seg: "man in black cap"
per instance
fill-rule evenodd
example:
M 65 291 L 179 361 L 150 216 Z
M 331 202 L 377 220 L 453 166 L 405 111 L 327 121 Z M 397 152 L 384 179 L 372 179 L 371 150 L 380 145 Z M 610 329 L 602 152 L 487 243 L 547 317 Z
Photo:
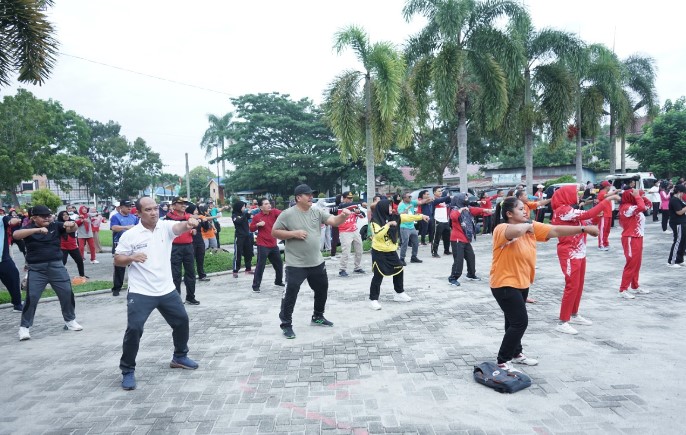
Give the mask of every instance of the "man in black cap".
M 180 295 L 181 273 L 181 268 L 183 264 L 184 275 L 183 279 L 186 289 L 186 303 L 192 305 L 199 305 L 199 301 L 195 298 L 195 286 L 196 282 L 195 273 L 195 264 L 193 248 L 192 244 L 193 240 L 193 234 L 196 230 L 192 229 L 176 237 L 173 242 L 171 257 L 171 268 L 173 281 L 177 291 Z M 172 210 L 167 214 L 166 219 L 176 221 L 188 221 L 192 216 L 185 211 L 189 201 L 183 197 L 175 197 L 172 201 Z
M 112 233 L 113 243 L 112 254 L 114 255 L 119 240 L 124 232 L 134 227 L 139 221 L 138 217 L 130 213 L 133 204 L 130 200 L 124 199 L 119 202 L 119 212 L 111 217 L 110 226 Z M 126 271 L 126 268 L 114 265 L 114 268 L 112 292 L 113 296 L 118 296 L 122 288 Z
M 314 309 L 310 325 L 317 326 L 333 326 L 333 323 L 323 317 L 328 293 L 328 279 L 324 261 L 320 251 L 320 232 L 322 224 L 338 226 L 348 218 L 350 211 L 346 209 L 342 210 L 341 215 L 334 217 L 322 208 L 312 206 L 313 190 L 308 186 L 303 184 L 296 187 L 294 193 L 296 205 L 279 214 L 272 231 L 272 236 L 285 241 L 286 263 L 286 286 L 281 303 L 280 318 L 281 322 L 280 326 L 285 337 L 291 339 L 296 337 L 292 327 L 292 315 L 301 284 L 306 280 L 314 292 Z

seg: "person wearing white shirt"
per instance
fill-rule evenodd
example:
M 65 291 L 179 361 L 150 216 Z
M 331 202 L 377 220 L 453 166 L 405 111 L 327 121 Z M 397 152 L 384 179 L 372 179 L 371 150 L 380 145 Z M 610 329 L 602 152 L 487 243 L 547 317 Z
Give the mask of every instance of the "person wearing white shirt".
M 122 235 L 116 248 L 114 260 L 116 266 L 129 268 L 127 307 L 127 327 L 123 342 L 123 351 L 119 366 L 123 374 L 122 387 L 125 391 L 137 388 L 134 373 L 136 366 L 136 358 L 145 323 L 153 310 L 157 309 L 171 327 L 174 346 L 173 357 L 170 364 L 171 368 L 197 369 L 199 365 L 188 357 L 189 319 L 179 294 L 176 290 L 171 274 L 171 259 L 172 241 L 180 234 L 197 227 L 198 221 L 194 218 L 190 218 L 186 221 L 160 221 L 157 203 L 151 197 L 142 197 L 136 203 L 141 221 Z

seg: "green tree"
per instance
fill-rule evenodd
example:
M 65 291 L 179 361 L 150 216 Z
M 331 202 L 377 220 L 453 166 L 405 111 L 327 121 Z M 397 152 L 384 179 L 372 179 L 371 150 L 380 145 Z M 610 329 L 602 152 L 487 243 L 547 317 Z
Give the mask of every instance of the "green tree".
M 224 156 L 225 152 L 225 146 L 226 140 L 230 139 L 233 128 L 232 123 L 233 113 L 229 112 L 221 117 L 211 114 L 207 115 L 210 126 L 204 133 L 200 146 L 206 153 L 206 158 L 211 156 L 214 149 L 217 157 L 209 163 L 216 163 L 217 167 L 217 177 L 224 177 L 226 172 Z M 219 160 L 222 161 L 222 172 L 219 174 Z M 222 158 L 220 159 L 220 148 Z
M 54 65 L 58 44 L 53 37 L 54 29 L 43 11 L 46 6 L 52 6 L 53 0 L 0 0 L 0 87 L 10 85 L 10 76 L 15 70 L 19 72 L 18 81 L 34 84 L 42 84 L 48 77 Z
M 510 107 L 503 126 L 505 131 L 502 137 L 515 136 L 517 145 L 524 143 L 524 162 L 527 191 L 532 191 L 534 159 L 534 127 L 541 128 L 546 127 L 550 133 L 550 140 L 553 145 L 561 143 L 566 132 L 566 127 L 574 109 L 574 82 L 566 67 L 557 61 L 558 57 L 574 55 L 581 47 L 580 41 L 570 33 L 551 29 L 535 30 L 528 14 L 524 14 L 517 19 L 510 22 L 509 34 L 515 44 L 520 50 L 520 55 L 516 58 L 520 59 L 519 73 L 515 81 L 511 81 L 511 90 Z
M 686 98 L 682 97 L 673 104 L 670 100 L 666 102 L 662 112 L 645 130 L 641 136 L 635 138 L 629 137 L 630 145 L 627 153 L 639 163 L 642 169 L 651 171 L 660 177 L 669 178 L 683 175 L 686 164 Z
M 78 130 L 83 127 L 75 113 L 71 112 L 65 113 L 59 103 L 51 100 L 46 101 L 35 98 L 31 93 L 23 89 L 19 89 L 15 96 L 5 96 L 0 104 L 0 168 L 0 189 L 11 193 L 14 202 L 17 206 L 16 188 L 24 180 L 30 179 L 35 175 L 44 175 L 64 189 L 69 189 L 68 178 L 82 178 L 83 173 L 90 171 L 91 165 L 88 159 L 76 153 L 75 142 L 80 142 Z
M 234 192 L 249 189 L 265 189 L 271 193 L 290 195 L 297 184 L 308 183 L 314 190 L 325 191 L 334 187 L 341 176 L 345 174 L 349 166 L 341 162 L 340 156 L 332 135 L 323 120 L 323 112 L 308 99 L 292 101 L 289 96 L 276 93 L 269 94 L 250 94 L 231 99 L 238 117 L 242 121 L 234 123 L 235 130 L 232 136 L 235 142 L 227 148 L 223 157 L 237 168 L 233 171 L 228 171 L 227 189 Z
M 480 1 L 468 0 L 408 0 L 403 10 L 404 17 L 409 20 L 416 15 L 424 16 L 428 21 L 426 26 L 408 41 L 407 52 L 412 65 L 413 88 L 420 110 L 420 118 L 422 122 L 427 118 L 432 98 L 436 100 L 436 109 L 440 117 L 449 124 L 458 147 L 459 168 L 461 189 L 467 190 L 468 138 L 467 121 L 472 114 L 468 110 L 478 102 L 485 129 L 494 129 L 503 121 L 508 105 L 507 74 L 513 72 L 504 69 L 503 65 L 517 64 L 518 52 L 507 35 L 495 25 L 498 20 L 518 17 L 525 12 L 515 1 L 501 0 Z
M 413 122 L 415 115 L 414 101 L 410 88 L 404 80 L 406 70 L 404 60 L 398 51 L 388 42 L 371 43 L 366 32 L 358 26 L 349 26 L 336 33 L 334 40 L 334 48 L 339 54 L 350 47 L 362 65 L 363 71 L 351 70 L 345 71 L 334 80 L 326 90 L 324 108 L 327 120 L 333 131 L 339 144 L 341 156 L 344 160 L 356 160 L 363 154 L 366 168 L 366 190 L 368 198 L 372 198 L 376 191 L 375 180 L 375 163 L 383 160 L 388 150 L 394 145 L 403 148 L 411 143 Z
M 185 176 L 179 190 L 179 195 L 187 197 L 195 201 L 201 198 L 208 198 L 210 193 L 209 191 L 208 182 L 216 176 L 207 168 L 203 166 L 198 166 L 189 171 L 190 189 L 190 195 L 186 191 L 186 187 Z
M 50 210 L 56 211 L 58 207 L 62 205 L 60 197 L 48 189 L 38 189 L 32 193 L 31 200 L 31 204 L 34 206 L 39 205 L 43 205 L 47 206 Z

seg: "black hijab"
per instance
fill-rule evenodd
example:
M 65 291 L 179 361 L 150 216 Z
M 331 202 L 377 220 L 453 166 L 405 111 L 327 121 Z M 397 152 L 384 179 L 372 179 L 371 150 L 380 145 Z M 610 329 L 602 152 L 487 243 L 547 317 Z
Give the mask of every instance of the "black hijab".
M 398 225 L 394 226 L 390 226 L 387 234 L 393 243 L 397 243 L 400 220 L 400 216 L 393 214 L 393 215 L 389 213 L 389 209 L 391 202 L 387 199 L 382 199 L 376 204 L 372 218 L 372 222 L 376 223 L 377 225 L 382 226 L 391 221 L 395 221 Z

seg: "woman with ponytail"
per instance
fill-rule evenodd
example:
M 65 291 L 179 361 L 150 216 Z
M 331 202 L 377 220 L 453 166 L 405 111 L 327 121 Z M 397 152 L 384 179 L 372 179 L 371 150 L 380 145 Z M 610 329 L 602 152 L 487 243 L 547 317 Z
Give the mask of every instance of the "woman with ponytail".
M 525 302 L 528 294 L 529 288 L 535 277 L 536 253 L 536 243 L 559 237 L 585 233 L 598 236 L 598 228 L 594 226 L 558 226 L 529 221 L 528 208 L 517 197 L 507 197 L 496 207 L 495 225 L 493 236 L 493 257 L 490 278 L 491 292 L 502 310 L 505 318 L 505 333 L 497 357 L 497 362 L 500 368 L 507 371 L 518 371 L 512 367 L 511 363 L 530 365 L 536 365 L 539 361 L 524 356 L 521 341 L 528 325 L 528 316 Z

